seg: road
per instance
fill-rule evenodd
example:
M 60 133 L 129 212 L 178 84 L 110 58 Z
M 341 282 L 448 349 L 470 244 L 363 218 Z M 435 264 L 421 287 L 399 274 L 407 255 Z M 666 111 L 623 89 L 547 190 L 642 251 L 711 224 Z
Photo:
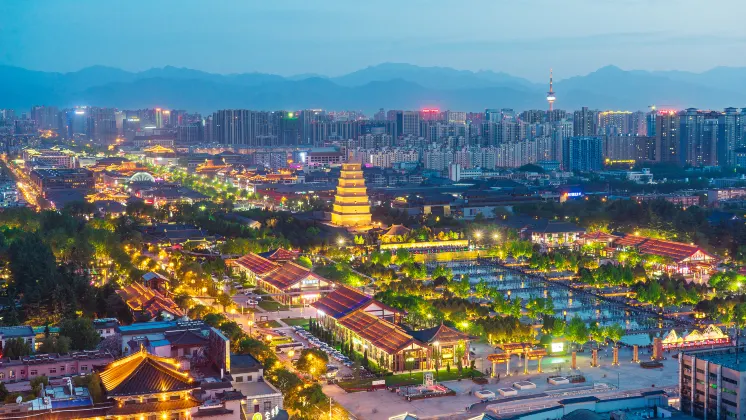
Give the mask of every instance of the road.
M 22 171 L 12 162 L 8 160 L 7 154 L 2 154 L 1 159 L 3 163 L 7 168 L 16 181 L 18 189 L 21 193 L 25 201 L 31 206 L 38 210 L 40 206 L 39 205 L 38 198 L 42 195 L 37 189 L 35 185 L 27 175 Z

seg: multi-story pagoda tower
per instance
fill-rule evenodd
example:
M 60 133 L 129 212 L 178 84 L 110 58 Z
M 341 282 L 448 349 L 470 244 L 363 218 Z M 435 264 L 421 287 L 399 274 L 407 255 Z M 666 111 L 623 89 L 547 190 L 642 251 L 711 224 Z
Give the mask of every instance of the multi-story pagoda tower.
M 343 164 L 337 188 L 331 216 L 331 220 L 333 225 L 355 228 L 369 227 L 371 224 L 371 216 L 369 200 L 361 168 L 361 164 L 353 163 Z

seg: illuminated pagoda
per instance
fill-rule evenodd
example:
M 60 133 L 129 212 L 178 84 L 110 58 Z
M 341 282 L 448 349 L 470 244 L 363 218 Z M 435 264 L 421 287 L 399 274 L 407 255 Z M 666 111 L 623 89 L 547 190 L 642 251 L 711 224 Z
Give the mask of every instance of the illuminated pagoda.
M 107 397 L 114 400 L 114 407 L 108 410 L 106 418 L 162 418 L 177 420 L 191 418 L 191 410 L 201 404 L 190 393 L 199 388 L 199 384 L 185 372 L 179 371 L 180 365 L 175 359 L 156 356 L 149 353 L 143 348 L 139 351 L 108 364 L 100 374 L 101 381 Z
M 366 186 L 361 168 L 361 164 L 353 163 L 343 164 L 331 215 L 331 220 L 333 225 L 359 229 L 371 227 L 371 215 Z

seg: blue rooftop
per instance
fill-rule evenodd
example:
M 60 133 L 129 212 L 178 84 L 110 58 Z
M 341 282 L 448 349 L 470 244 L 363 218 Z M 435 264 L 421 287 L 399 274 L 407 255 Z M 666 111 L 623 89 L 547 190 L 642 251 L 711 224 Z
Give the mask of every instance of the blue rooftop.
M 134 332 L 146 330 L 166 329 L 173 328 L 177 326 L 177 321 L 159 321 L 157 322 L 148 322 L 134 323 L 128 326 L 119 326 L 119 330 L 122 332 Z
M 0 334 L 6 338 L 17 337 L 28 337 L 35 336 L 35 332 L 31 326 L 12 326 L 10 327 L 0 327 Z

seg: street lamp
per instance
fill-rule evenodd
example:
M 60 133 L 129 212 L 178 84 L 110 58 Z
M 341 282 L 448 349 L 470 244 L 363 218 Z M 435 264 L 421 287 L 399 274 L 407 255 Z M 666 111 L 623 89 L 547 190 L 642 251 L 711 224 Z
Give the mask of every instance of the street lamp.
M 338 238 L 337 242 L 339 246 L 343 246 L 345 243 L 345 239 L 341 237 L 339 238 Z
M 252 320 L 248 320 L 247 323 L 250 329 L 249 336 L 252 336 L 252 328 L 254 324 L 254 321 Z

